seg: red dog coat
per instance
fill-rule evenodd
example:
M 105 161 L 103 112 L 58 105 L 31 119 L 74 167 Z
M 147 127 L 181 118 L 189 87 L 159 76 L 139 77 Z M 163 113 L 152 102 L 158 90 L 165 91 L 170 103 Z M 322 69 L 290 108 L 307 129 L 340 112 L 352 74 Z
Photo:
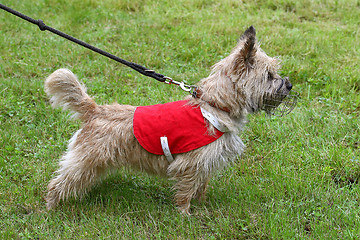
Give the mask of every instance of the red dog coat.
M 187 152 L 204 146 L 214 141 L 224 134 L 215 128 L 215 135 L 209 135 L 207 131 L 206 121 L 201 112 L 201 108 L 188 105 L 188 101 L 186 100 L 148 106 L 141 106 L 136 108 L 134 115 L 133 125 L 134 127 L 134 134 L 141 146 L 151 153 L 159 155 L 163 155 L 164 153 L 161 145 L 160 138 L 166 136 L 168 140 L 169 150 L 174 154 Z

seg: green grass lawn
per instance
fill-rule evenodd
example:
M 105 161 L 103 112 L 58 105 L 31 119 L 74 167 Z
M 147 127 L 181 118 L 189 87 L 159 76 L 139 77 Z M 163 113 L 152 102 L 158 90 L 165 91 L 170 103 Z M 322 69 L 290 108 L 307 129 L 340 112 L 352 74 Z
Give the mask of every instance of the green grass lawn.
M 44 79 L 55 70 L 64 67 L 69 68 L 87 84 L 89 94 L 99 103 L 119 103 L 137 105 L 149 105 L 182 99 L 187 95 L 176 87 L 163 84 L 141 75 L 126 67 L 48 32 L 41 32 L 37 27 L 1 10 L 0 13 L 0 239 L 260 239 L 360 239 L 360 233 L 360 70 L 360 0 L 255 0 L 251 1 L 229 0 L 181 0 L 177 1 L 159 0 L 35 0 L 30 1 L 4 1 L 7 5 L 47 24 L 125 59 L 135 62 L 178 80 L 193 84 L 209 74 L 210 67 L 229 53 L 240 35 L 248 26 L 254 25 L 262 47 L 270 56 L 279 56 L 282 60 L 282 74 L 290 77 L 295 89 L 301 96 L 301 101 L 291 114 L 282 118 L 268 118 L 263 114 L 249 116 L 249 123 L 241 135 L 248 148 L 233 166 L 218 174 L 211 180 L 207 200 L 203 203 L 193 202 L 191 217 L 180 215 L 175 209 L 170 181 L 124 170 L 114 174 L 97 185 L 81 200 L 70 200 L 60 205 L 55 211 L 46 212 L 44 199 L 47 184 L 57 167 L 59 157 L 65 151 L 68 140 L 81 123 L 68 120 L 68 114 L 51 108 L 43 88 Z

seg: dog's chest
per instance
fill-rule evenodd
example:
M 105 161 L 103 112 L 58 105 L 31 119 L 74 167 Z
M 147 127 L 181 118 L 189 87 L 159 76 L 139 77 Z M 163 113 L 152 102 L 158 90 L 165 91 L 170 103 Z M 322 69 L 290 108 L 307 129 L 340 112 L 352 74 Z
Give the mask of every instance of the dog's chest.
M 223 135 L 223 133 L 215 128 L 215 135 L 209 135 L 207 129 L 207 123 L 199 107 L 187 105 L 187 100 L 186 100 L 169 103 L 137 107 L 135 111 L 133 124 L 134 126 L 134 134 L 141 146 L 149 152 L 155 154 L 160 155 L 164 155 L 164 146 L 161 142 L 162 136 L 167 138 L 168 149 L 174 154 L 187 152 L 204 146 L 214 141 Z

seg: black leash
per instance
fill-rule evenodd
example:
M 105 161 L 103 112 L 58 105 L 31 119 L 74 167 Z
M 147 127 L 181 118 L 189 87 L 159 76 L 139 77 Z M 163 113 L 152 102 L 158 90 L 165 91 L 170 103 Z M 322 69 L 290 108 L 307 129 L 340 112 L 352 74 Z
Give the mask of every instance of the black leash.
M 127 61 L 109 53 L 80 40 L 44 24 L 43 20 L 36 20 L 29 17 L 25 15 L 2 4 L 0 4 L 0 8 L 20 18 L 38 26 L 41 31 L 47 30 L 57 35 L 67 39 L 84 47 L 96 52 L 100 54 L 123 64 L 133 69 L 146 76 L 151 77 L 161 82 L 179 85 L 181 89 L 188 92 L 194 96 L 196 86 L 188 85 L 183 82 L 178 82 L 168 77 L 161 74 L 157 73 L 153 70 L 148 69 L 145 67 L 132 62 Z

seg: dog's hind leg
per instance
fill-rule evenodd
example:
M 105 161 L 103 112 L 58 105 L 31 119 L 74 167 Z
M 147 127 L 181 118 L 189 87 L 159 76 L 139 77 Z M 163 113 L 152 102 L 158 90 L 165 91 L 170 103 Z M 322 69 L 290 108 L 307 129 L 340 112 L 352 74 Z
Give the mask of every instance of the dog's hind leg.
M 47 209 L 52 209 L 57 205 L 60 200 L 64 200 L 72 196 L 77 197 L 81 197 L 85 192 L 88 189 L 95 184 L 100 177 L 106 172 L 106 168 L 99 166 L 90 165 L 85 161 L 79 161 L 73 158 L 75 154 L 70 151 L 64 155 L 61 163 L 62 167 L 57 171 L 57 176 L 51 180 L 48 186 L 48 193 L 46 198 L 47 204 Z
M 46 198 L 47 204 L 47 209 L 54 209 L 60 200 L 64 200 L 72 196 L 78 197 L 82 196 L 84 192 L 96 183 L 98 179 L 106 173 L 107 166 L 101 159 L 103 158 L 101 153 L 95 153 L 79 147 L 75 147 L 74 143 L 78 133 L 82 130 L 79 130 L 70 141 L 68 150 L 62 158 L 60 162 L 60 169 L 56 172 L 57 176 L 51 180 L 48 186 L 48 193 Z

